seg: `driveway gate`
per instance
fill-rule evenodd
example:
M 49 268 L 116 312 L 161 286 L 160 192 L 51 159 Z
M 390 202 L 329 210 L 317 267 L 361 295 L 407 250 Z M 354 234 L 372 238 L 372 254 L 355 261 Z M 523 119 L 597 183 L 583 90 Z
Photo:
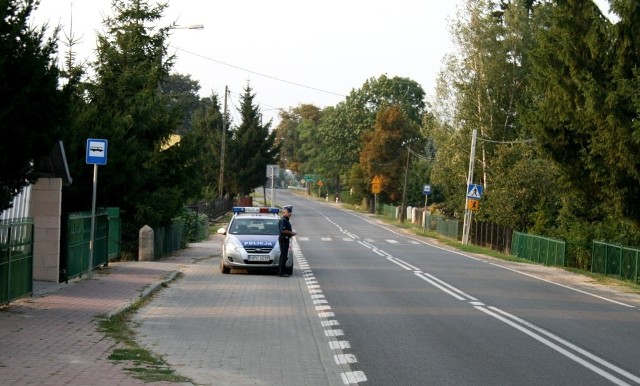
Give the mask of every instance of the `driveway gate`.
M 32 277 L 33 257 L 33 221 L 30 217 L 21 219 L 16 219 L 5 222 L 0 222 L 0 304 L 6 304 L 11 301 L 31 294 L 33 289 Z

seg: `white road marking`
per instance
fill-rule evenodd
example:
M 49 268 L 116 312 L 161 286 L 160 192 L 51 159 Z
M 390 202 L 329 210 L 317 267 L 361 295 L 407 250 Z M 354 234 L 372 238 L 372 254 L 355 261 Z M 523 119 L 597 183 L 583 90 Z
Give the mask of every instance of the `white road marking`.
M 401 267 L 406 270 L 414 270 L 409 266 L 407 265 L 403 262 L 392 257 L 387 257 L 387 261 L 388 260 L 397 265 Z
M 384 241 L 386 241 L 391 244 L 397 244 L 400 243 L 396 240 L 392 239 L 387 239 Z
M 581 365 L 605 378 L 611 382 L 618 385 L 628 385 L 626 382 L 610 373 L 592 364 L 536 333 L 492 311 L 496 308 L 494 307 L 490 310 L 484 307 L 480 307 L 476 306 L 475 308 L 507 324 L 525 334 Z M 599 363 L 603 362 L 608 364 L 610 368 L 615 368 L 618 373 L 640 384 L 640 379 L 632 374 L 629 373 L 583 350 L 581 350 L 592 358 L 597 358 Z M 534 325 L 527 322 L 528 326 L 529 327 Z
M 334 361 L 335 359 L 336 364 L 346 364 L 357 363 L 357 361 L 356 357 L 352 354 L 340 354 L 334 356 Z
M 326 299 L 315 276 L 309 266 L 300 249 L 295 238 L 292 245 L 306 284 L 321 323 L 322 327 L 332 327 L 340 325 L 339 320 L 333 319 L 336 315 L 331 311 L 331 307 Z M 354 384 L 368 381 L 363 371 L 348 371 L 340 374 L 345 385 Z M 350 370 L 349 365 L 357 362 L 355 355 L 348 353 L 341 353 L 334 356 L 335 363 L 343 367 L 340 368 Z M 347 340 L 330 340 L 329 345 L 332 350 L 343 350 L 352 348 Z M 332 328 L 323 330 L 326 337 L 336 337 L 343 336 L 345 332 L 341 329 Z M 352 239 L 359 239 L 356 235 Z M 344 239 L 342 240 L 353 241 L 350 239 Z M 332 239 L 326 238 L 330 241 Z
M 342 336 L 344 335 L 344 331 L 341 329 L 330 329 L 324 331 L 326 337 L 333 337 Z
M 353 372 L 346 372 L 341 374 L 343 382 L 343 384 L 347 385 L 352 384 L 357 384 L 361 382 L 367 382 L 367 378 L 364 373 L 365 372 L 360 371 L 357 371 Z
M 338 349 L 342 350 L 351 348 L 350 343 L 347 341 L 342 340 L 340 341 L 330 341 L 329 343 L 330 349 L 334 350 L 338 350 Z

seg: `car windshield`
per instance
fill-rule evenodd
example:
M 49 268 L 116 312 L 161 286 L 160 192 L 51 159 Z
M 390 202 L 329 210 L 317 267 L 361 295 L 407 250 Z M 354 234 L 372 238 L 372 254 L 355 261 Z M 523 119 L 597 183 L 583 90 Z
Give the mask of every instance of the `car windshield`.
M 279 235 L 279 224 L 278 226 L 279 219 L 271 218 L 235 218 L 230 227 L 230 234 L 247 235 Z

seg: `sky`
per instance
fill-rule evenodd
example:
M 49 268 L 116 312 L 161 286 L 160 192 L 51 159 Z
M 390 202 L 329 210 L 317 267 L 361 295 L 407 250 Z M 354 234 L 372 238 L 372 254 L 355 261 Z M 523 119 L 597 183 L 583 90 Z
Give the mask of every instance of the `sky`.
M 454 50 L 449 31 L 450 20 L 455 19 L 456 8 L 464 0 L 333 0 L 315 1 L 293 0 L 166 0 L 170 6 L 165 10 L 164 26 L 175 22 L 182 27 L 201 23 L 203 30 L 173 29 L 169 43 L 169 52 L 176 55 L 174 72 L 190 75 L 201 84 L 200 97 L 209 96 L 214 92 L 222 99 L 226 85 L 229 90 L 228 108 L 234 122 L 239 123 L 238 106 L 245 87 L 250 86 L 255 96 L 254 102 L 259 105 L 265 121 L 273 119 L 277 125 L 279 109 L 288 109 L 303 104 L 312 104 L 322 108 L 338 104 L 354 89 L 358 89 L 369 79 L 384 75 L 410 78 L 420 84 L 428 96 L 432 96 L 443 56 Z M 72 32 L 79 43 L 75 48 L 78 60 L 93 60 L 96 46 L 96 33 L 105 33 L 103 18 L 112 15 L 111 0 L 42 0 L 32 19 L 35 26 L 47 23 L 52 27 L 59 24 L 63 27 L 62 38 Z M 59 48 L 61 58 L 68 49 L 61 43 Z

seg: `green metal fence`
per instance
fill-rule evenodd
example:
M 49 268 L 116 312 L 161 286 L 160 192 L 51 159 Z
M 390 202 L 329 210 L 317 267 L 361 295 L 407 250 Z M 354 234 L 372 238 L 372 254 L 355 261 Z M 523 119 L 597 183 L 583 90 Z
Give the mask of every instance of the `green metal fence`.
M 592 265 L 591 263 L 592 272 L 608 275 L 614 275 L 620 277 L 621 279 L 633 281 L 635 283 L 639 283 L 640 259 L 640 250 L 628 247 L 624 247 L 620 245 L 609 244 L 602 242 L 594 241 L 592 248 Z
M 380 212 L 385 216 L 390 217 L 396 219 L 397 217 L 397 207 L 395 206 L 390 205 L 382 204 L 379 209 L 379 213 Z
M 154 259 L 159 259 L 181 249 L 184 243 L 184 230 L 185 226 L 183 222 L 175 222 L 170 225 L 154 229 Z
M 546 265 L 551 266 L 566 266 L 566 245 L 565 241 L 552 239 L 540 236 L 527 234 L 514 231 L 512 236 L 511 249 L 511 255 Z
M 443 217 L 438 216 L 435 217 L 436 223 L 436 231 L 441 234 L 447 237 L 455 239 L 459 239 L 459 221 L 457 220 L 447 219 Z
M 16 219 L 6 222 L 0 222 L 0 304 L 6 304 L 11 301 L 31 294 L 33 290 L 32 272 L 33 268 L 33 221 L 30 217 L 21 219 Z
M 77 212 L 69 214 L 67 232 L 67 256 L 66 279 L 76 277 L 88 272 L 89 258 L 90 251 L 89 246 L 91 238 L 91 212 Z M 108 250 L 109 222 L 108 215 L 106 210 L 96 211 L 95 224 L 94 250 L 91 269 L 108 263 Z
M 120 256 L 121 250 L 121 240 L 122 228 L 119 208 L 115 207 L 107 208 L 106 207 L 106 211 L 108 219 L 108 238 L 107 247 L 108 261 L 115 259 Z

